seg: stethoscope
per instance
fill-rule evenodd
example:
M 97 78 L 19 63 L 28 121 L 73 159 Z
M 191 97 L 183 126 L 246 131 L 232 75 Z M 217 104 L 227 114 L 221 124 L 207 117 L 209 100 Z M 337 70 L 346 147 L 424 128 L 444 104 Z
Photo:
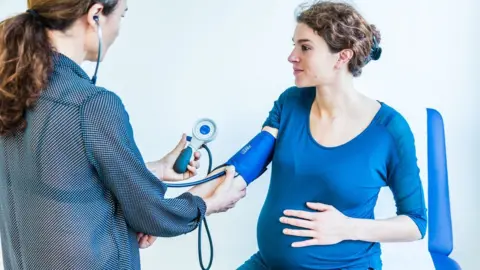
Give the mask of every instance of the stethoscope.
M 96 84 L 97 79 L 97 75 L 100 63 L 103 42 L 102 41 L 102 30 L 99 22 L 99 18 L 98 15 L 94 15 L 93 18 L 97 26 L 97 33 L 99 45 L 98 48 L 97 58 L 96 65 L 95 69 L 94 74 L 91 80 L 94 85 Z

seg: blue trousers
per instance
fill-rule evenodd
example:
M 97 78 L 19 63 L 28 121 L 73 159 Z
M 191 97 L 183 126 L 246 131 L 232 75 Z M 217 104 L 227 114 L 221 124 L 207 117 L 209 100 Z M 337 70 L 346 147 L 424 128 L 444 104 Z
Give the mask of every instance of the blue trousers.
M 258 252 L 253 255 L 246 261 L 240 266 L 235 270 L 273 270 L 266 265 L 261 256 Z M 348 269 L 351 270 L 377 270 L 372 268 L 364 269 L 358 269 L 354 268 L 356 269 Z M 334 269 L 337 270 L 344 270 L 342 269 Z M 377 269 L 380 270 L 382 269 Z
M 270 270 L 264 262 L 259 253 L 258 252 L 253 255 L 238 268 L 235 270 Z

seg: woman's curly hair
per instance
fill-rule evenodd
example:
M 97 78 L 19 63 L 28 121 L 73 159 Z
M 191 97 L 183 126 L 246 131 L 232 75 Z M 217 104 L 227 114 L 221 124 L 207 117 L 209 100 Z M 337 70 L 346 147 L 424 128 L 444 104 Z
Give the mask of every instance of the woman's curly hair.
M 363 67 L 371 60 L 377 60 L 380 56 L 381 50 L 378 45 L 381 41 L 381 37 L 380 33 L 373 24 L 369 24 L 361 14 L 351 5 L 344 2 L 326 1 L 319 1 L 313 4 L 302 5 L 296 19 L 298 23 L 303 23 L 311 28 L 326 41 L 331 51 L 335 53 L 345 49 L 350 49 L 355 53 L 349 63 L 349 71 L 356 77 L 361 75 Z

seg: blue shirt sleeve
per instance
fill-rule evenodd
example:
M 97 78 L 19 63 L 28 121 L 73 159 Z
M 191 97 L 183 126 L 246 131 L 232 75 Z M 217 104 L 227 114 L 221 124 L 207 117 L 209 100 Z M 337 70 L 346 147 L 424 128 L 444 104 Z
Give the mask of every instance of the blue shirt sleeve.
M 120 98 L 111 91 L 105 90 L 97 93 L 84 102 L 80 108 L 82 130 L 85 146 L 89 160 L 94 167 L 100 179 L 110 192 L 112 192 L 124 214 L 127 224 L 136 231 L 156 236 L 171 237 L 186 233 L 195 229 L 201 219 L 205 215 L 206 207 L 205 203 L 202 199 L 187 192 L 175 198 L 164 198 L 167 188 L 159 179 L 148 170 L 135 143 L 128 115 Z
M 268 126 L 274 128 L 279 129 L 280 125 L 281 115 L 283 108 L 287 98 L 288 92 L 289 92 L 291 88 L 290 88 L 285 91 L 275 100 L 272 108 L 269 113 L 267 118 L 264 122 L 262 126 L 263 127 Z
M 392 153 L 388 165 L 387 183 L 393 194 L 396 203 L 397 211 L 397 215 L 405 215 L 410 217 L 417 226 L 423 239 L 425 235 L 427 226 L 427 218 L 424 193 L 417 163 L 415 143 L 414 136 L 406 120 L 398 112 L 392 119 L 387 128 L 393 140 Z

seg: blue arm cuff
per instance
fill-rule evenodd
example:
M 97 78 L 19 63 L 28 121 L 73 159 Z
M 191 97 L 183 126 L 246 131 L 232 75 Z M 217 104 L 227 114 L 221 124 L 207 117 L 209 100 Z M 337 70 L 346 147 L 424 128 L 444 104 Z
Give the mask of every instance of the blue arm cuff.
M 231 165 L 235 166 L 236 172 L 244 178 L 248 185 L 262 175 L 267 169 L 268 164 L 270 163 L 273 157 L 275 143 L 276 139 L 273 135 L 266 131 L 263 131 L 258 134 L 225 163 L 225 165 Z

